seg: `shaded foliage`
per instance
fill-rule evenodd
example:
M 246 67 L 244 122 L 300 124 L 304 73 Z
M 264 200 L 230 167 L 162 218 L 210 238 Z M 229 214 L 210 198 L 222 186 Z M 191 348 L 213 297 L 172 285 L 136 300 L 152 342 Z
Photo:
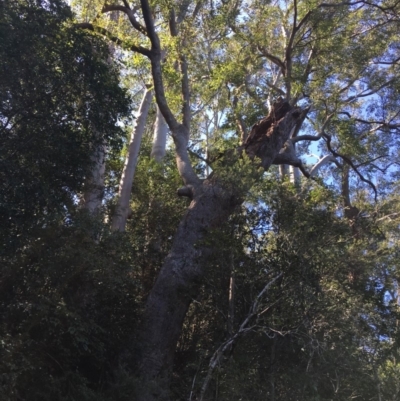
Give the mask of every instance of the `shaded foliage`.
M 76 29 L 71 23 L 72 13 L 62 1 L 3 1 L 0 5 L 0 135 L 1 143 L 0 166 L 1 197 L 0 202 L 1 238 L 2 250 L 15 249 L 20 245 L 17 235 L 58 216 L 64 216 L 76 203 L 77 192 L 81 189 L 90 167 L 90 155 L 96 143 L 104 143 L 115 147 L 120 145 L 121 130 L 116 124 L 117 120 L 126 116 L 129 110 L 129 101 L 124 90 L 119 87 L 118 72 L 108 59 L 109 53 L 107 45 L 102 41 Z

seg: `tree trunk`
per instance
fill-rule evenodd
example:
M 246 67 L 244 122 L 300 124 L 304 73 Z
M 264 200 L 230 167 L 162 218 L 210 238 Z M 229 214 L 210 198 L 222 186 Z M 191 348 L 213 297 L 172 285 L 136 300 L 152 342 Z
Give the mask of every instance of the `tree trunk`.
M 96 214 L 100 210 L 102 203 L 104 192 L 105 157 L 106 152 L 104 145 L 97 145 L 92 155 L 92 168 L 90 174 L 86 179 L 85 188 L 83 195 L 83 208 L 89 211 L 90 214 Z
M 297 187 L 300 185 L 301 179 L 299 168 L 298 168 L 294 166 L 290 166 L 290 179 L 291 183 L 295 185 Z
M 141 331 L 141 353 L 138 360 L 139 379 L 136 401 L 169 401 L 169 385 L 175 349 L 189 305 L 196 296 L 204 274 L 202 259 L 211 250 L 201 243 L 206 238 L 209 231 L 219 227 L 226 222 L 237 206 L 240 205 L 248 188 L 244 189 L 242 193 L 227 191 L 215 174 L 193 190 L 191 203 L 186 214 L 178 227 L 171 250 L 164 263 L 155 284 L 150 293 L 145 306 Z M 244 147 L 250 157 L 258 156 L 264 169 L 268 169 L 301 117 L 301 110 L 291 108 L 288 104 L 276 103 L 269 116 L 254 125 Z M 238 185 L 241 189 L 246 185 Z
M 124 232 L 129 211 L 129 205 L 132 186 L 135 171 L 143 133 L 144 132 L 148 113 L 152 98 L 152 90 L 146 89 L 140 106 L 137 115 L 136 125 L 132 133 L 131 139 L 125 161 L 119 187 L 118 199 L 112 221 L 112 230 Z
M 157 112 L 155 125 L 153 141 L 151 155 L 159 164 L 164 157 L 166 152 L 166 145 L 168 129 L 168 126 L 162 114 L 157 105 Z
M 289 166 L 285 164 L 281 164 L 280 166 L 279 164 L 279 173 L 281 180 L 283 180 L 287 178 L 289 174 Z
M 359 209 L 351 204 L 350 191 L 349 178 L 350 168 L 348 164 L 344 164 L 342 174 L 341 189 L 341 193 L 343 202 L 344 210 L 344 214 L 345 218 L 349 221 L 352 231 L 354 238 L 358 238 L 360 234 L 357 225 L 357 220 L 359 213 Z
M 230 261 L 230 277 L 229 284 L 228 303 L 227 330 L 230 337 L 233 335 L 234 330 L 234 326 L 235 298 L 235 275 L 234 256 L 234 252 L 235 251 L 231 250 Z

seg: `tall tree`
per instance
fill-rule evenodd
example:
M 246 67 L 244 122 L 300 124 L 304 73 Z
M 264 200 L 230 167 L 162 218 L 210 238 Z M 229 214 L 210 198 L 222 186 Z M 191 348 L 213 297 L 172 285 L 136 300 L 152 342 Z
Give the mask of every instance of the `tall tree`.
M 297 372 L 289 362 L 278 364 L 279 358 L 295 358 L 310 380 L 303 386 L 298 381 L 290 388 L 297 398 L 319 396 L 329 398 L 332 385 L 337 390 L 345 382 L 343 397 L 351 397 L 352 383 L 342 376 L 331 379 L 333 372 L 323 359 L 312 356 L 319 350 L 332 358 L 334 348 L 342 353 L 341 364 L 346 362 L 346 349 L 352 349 L 347 372 L 367 355 L 359 349 L 381 349 L 373 341 L 388 334 L 361 328 L 374 326 L 389 309 L 382 300 L 382 277 L 373 285 L 369 278 L 376 276 L 375 253 L 379 229 L 372 229 L 372 220 L 377 214 L 372 199 L 386 194 L 385 182 L 389 179 L 398 141 L 399 115 L 398 90 L 397 4 L 390 1 L 313 3 L 298 0 L 276 3 L 260 1 L 236 1 L 157 3 L 142 0 L 136 4 L 124 0 L 114 2 L 78 1 L 84 20 L 75 25 L 75 35 L 83 34 L 79 28 L 92 31 L 121 46 L 125 54 L 138 65 L 137 74 L 151 70 L 157 106 L 169 127 L 174 144 L 177 170 L 184 185 L 177 193 L 190 203 L 172 239 L 170 226 L 160 236 L 170 248 L 159 269 L 148 258 L 142 265 L 151 265 L 146 278 L 153 285 L 145 301 L 140 328 L 130 337 L 133 345 L 139 336 L 139 351 L 131 351 L 127 345 L 121 361 L 128 366 L 129 375 L 136 378 L 136 400 L 169 400 L 175 352 L 187 349 L 182 344 L 184 339 L 208 329 L 207 317 L 188 335 L 187 319 L 192 319 L 193 301 L 200 297 L 208 300 L 206 285 L 213 273 L 208 268 L 215 257 L 215 231 L 222 233 L 230 223 L 230 233 L 235 232 L 235 220 L 242 205 L 253 202 L 246 215 L 263 214 L 259 231 L 251 229 L 248 239 L 236 234 L 235 241 L 243 251 L 229 256 L 229 272 L 215 278 L 228 290 L 234 262 L 240 267 L 248 266 L 246 254 L 262 249 L 248 293 L 243 290 L 239 311 L 235 311 L 237 330 L 232 326 L 224 335 L 222 325 L 203 341 L 211 358 L 210 368 L 203 372 L 205 380 L 198 393 L 205 398 L 217 365 L 233 348 L 244 331 L 254 333 L 253 356 L 261 366 L 255 344 L 269 351 L 261 356 L 269 361 L 267 379 L 272 399 L 289 399 L 285 387 L 285 372 Z M 322 201 L 332 195 L 296 178 L 296 191 L 279 190 L 268 181 L 277 173 L 273 165 L 290 166 L 305 176 L 322 177 L 336 189 L 347 223 L 339 223 L 334 207 Z M 89 97 L 94 102 L 84 111 L 100 132 L 105 132 L 91 115 L 102 103 L 116 98 L 111 90 L 102 97 Z M 313 167 L 304 156 L 309 153 L 311 143 L 318 145 L 321 156 Z M 346 331 L 339 323 L 338 316 L 353 324 L 356 314 L 369 318 Z M 87 106 L 85 95 L 80 92 L 73 105 Z M 334 308 L 335 301 L 353 302 L 354 307 Z M 80 57 L 71 51 L 70 64 L 79 63 Z M 50 1 L 42 10 L 51 10 L 59 3 Z M 111 21 L 106 15 L 117 11 L 120 18 Z M 375 369 L 377 384 L 385 365 Z M 333 330 L 326 329 L 325 322 L 336 322 Z M 250 239 L 262 236 L 266 246 Z M 82 49 L 82 55 L 94 55 L 90 49 Z M 100 89 L 106 79 L 94 79 Z M 328 265 L 337 275 L 328 278 Z M 274 300 L 284 312 L 275 312 Z M 345 230 L 349 223 L 353 231 L 351 236 Z M 287 352 L 287 344 L 292 345 L 293 355 Z M 74 116 L 68 115 L 67 122 L 75 122 Z M 367 265 L 366 254 L 371 255 L 371 263 Z M 318 375 L 318 368 L 326 372 L 325 376 Z M 262 304 L 268 289 L 268 303 Z M 362 339 L 368 336 L 370 340 L 366 346 Z M 75 188 L 68 192 L 74 200 Z M 216 314 L 210 313 L 209 320 L 216 319 Z M 226 266 L 221 258 L 217 267 Z M 220 343 L 211 351 L 214 340 Z M 265 331 L 271 338 L 263 341 Z M 279 201 L 271 195 L 279 192 Z M 233 393 L 225 389 L 228 399 Z M 266 210 L 259 206 L 267 201 Z M 87 146 L 95 140 L 92 134 Z M 56 201 L 62 211 L 64 204 Z
M 298 153 L 307 150 L 310 141 L 320 142 L 322 151 L 338 164 L 347 164 L 355 176 L 377 195 L 376 188 L 369 176 L 378 160 L 379 168 L 385 168 L 390 161 L 398 127 L 398 108 L 394 95 L 397 91 L 397 58 L 393 40 L 397 28 L 396 4 L 376 3 L 311 3 L 297 1 L 274 4 L 256 1 L 248 2 L 216 2 L 206 6 L 201 2 L 192 5 L 182 2 L 176 6 L 151 4 L 146 0 L 141 0 L 140 13 L 127 2 L 119 5 L 100 5 L 100 13 L 106 13 L 117 8 L 125 14 L 131 25 L 129 40 L 125 41 L 105 29 L 99 20 L 80 26 L 101 33 L 123 46 L 148 58 L 151 68 L 157 104 L 171 131 L 176 153 L 177 168 L 184 184 L 177 195 L 189 197 L 191 204 L 177 229 L 172 246 L 146 302 L 143 315 L 142 350 L 136 369 L 141 377 L 137 400 L 167 399 L 175 349 L 188 308 L 198 292 L 205 274 L 204 259 L 211 249 L 206 240 L 208 233 L 226 222 L 243 200 L 254 183 L 274 164 L 290 165 L 301 170 L 306 177 L 310 175 Z M 234 91 L 239 103 L 254 98 L 270 104 L 268 115 L 261 120 L 253 110 L 253 117 L 241 115 L 239 107 L 235 107 L 235 122 L 239 122 L 238 131 L 243 136 L 243 126 L 252 127 L 244 142 L 214 158 L 213 172 L 202 180 L 195 171 L 188 153 L 191 131 L 196 129 L 191 119 L 199 106 L 208 109 L 206 97 L 211 89 L 220 114 L 231 112 L 218 95 Z M 202 43 L 194 47 L 189 38 L 197 37 L 207 43 L 208 54 L 202 54 Z M 178 78 L 180 82 L 181 112 L 177 108 Z M 388 112 L 377 104 L 379 98 L 385 106 L 391 102 Z M 167 49 L 166 65 L 162 64 L 162 52 Z M 184 15 L 179 31 L 176 27 L 180 15 Z M 128 28 L 125 24 L 123 32 L 126 38 Z M 174 70 L 173 65 L 179 66 L 179 75 Z M 162 29 L 168 21 L 169 31 Z
M 118 231 L 124 232 L 129 212 L 129 207 L 130 197 L 132 190 L 132 185 L 136 168 L 140 148 L 143 134 L 145 130 L 147 118 L 153 94 L 151 89 L 146 89 L 143 94 L 143 98 L 136 116 L 136 123 L 131 136 L 119 186 L 118 197 L 113 217 L 112 218 L 112 229 Z

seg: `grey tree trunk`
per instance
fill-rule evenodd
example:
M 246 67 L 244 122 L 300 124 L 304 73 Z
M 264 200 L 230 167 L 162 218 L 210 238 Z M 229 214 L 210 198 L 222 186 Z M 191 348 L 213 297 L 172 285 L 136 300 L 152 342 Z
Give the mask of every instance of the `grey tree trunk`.
M 145 129 L 146 122 L 150 105 L 153 97 L 152 90 L 146 89 L 143 96 L 141 104 L 137 113 L 137 119 L 130 141 L 120 182 L 117 202 L 112 220 L 112 230 L 124 232 L 129 211 L 129 205 L 132 186 L 134 176 L 143 133 Z
M 294 166 L 289 166 L 290 172 L 290 180 L 295 186 L 299 186 L 300 185 L 301 177 L 300 173 L 299 168 L 298 168 Z
M 289 166 L 285 164 L 281 164 L 280 166 L 279 164 L 279 174 L 281 179 L 284 180 L 287 176 L 288 178 L 289 172 Z
M 98 213 L 101 208 L 104 194 L 104 184 L 105 164 L 105 160 L 106 150 L 104 145 L 97 145 L 91 157 L 93 163 L 90 174 L 86 179 L 85 188 L 83 195 L 83 208 L 89 211 L 89 213 L 94 214 Z
M 224 189 L 224 183 L 219 180 L 216 171 L 212 176 L 184 193 L 190 194 L 192 200 L 185 216 L 178 227 L 171 250 L 164 263 L 155 284 L 150 293 L 145 306 L 143 317 L 143 326 L 141 330 L 141 355 L 139 356 L 137 370 L 140 374 L 136 401 L 169 401 L 169 385 L 175 349 L 189 305 L 196 296 L 204 275 L 203 258 L 210 250 L 201 244 L 210 230 L 217 228 L 226 222 L 237 206 L 241 204 L 246 190 L 245 185 L 239 185 L 243 192 L 238 192 L 230 186 L 230 190 Z M 254 126 L 244 146 L 244 150 L 251 158 L 257 156 L 261 158 L 262 166 L 268 169 L 289 137 L 293 127 L 301 121 L 302 114 L 300 109 L 293 109 L 286 103 L 284 104 L 275 104 L 270 115 Z
M 167 124 L 157 104 L 157 112 L 154 133 L 152 148 L 151 155 L 159 164 L 164 157 L 166 152 L 166 145 L 168 129 L 169 129 Z

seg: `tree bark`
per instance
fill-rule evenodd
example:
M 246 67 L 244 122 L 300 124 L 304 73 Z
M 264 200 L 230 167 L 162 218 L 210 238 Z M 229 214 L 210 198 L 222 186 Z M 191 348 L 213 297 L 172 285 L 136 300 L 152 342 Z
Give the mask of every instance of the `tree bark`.
M 101 207 L 104 193 L 104 185 L 105 163 L 105 155 L 106 153 L 104 145 L 97 145 L 92 155 L 92 168 L 90 174 L 86 179 L 85 188 L 83 195 L 83 208 L 89 211 L 90 214 L 94 214 L 98 213 Z
M 300 185 L 301 179 L 299 168 L 298 168 L 294 166 L 290 166 L 290 179 L 291 183 L 295 185 L 297 187 Z
M 124 166 L 120 182 L 117 202 L 112 220 L 112 230 L 124 232 L 129 211 L 129 205 L 132 186 L 134 176 L 142 138 L 146 123 L 147 117 L 153 94 L 152 95 L 152 90 L 146 89 L 141 104 L 137 113 L 137 118 L 135 127 L 132 133 L 131 139 L 126 157 Z
M 224 187 L 224 183 L 219 180 L 217 172 L 197 186 L 193 188 L 191 204 L 176 233 L 171 250 L 164 263 L 145 305 L 141 334 L 141 354 L 138 359 L 138 370 L 140 375 L 136 401 L 169 401 L 169 384 L 175 349 L 189 305 L 196 296 L 204 275 L 202 257 L 211 250 L 201 242 L 206 238 L 209 231 L 219 227 L 226 222 L 235 209 L 243 200 L 246 190 L 240 193 L 231 188 L 228 192 Z M 264 169 L 268 169 L 301 117 L 301 110 L 277 103 L 273 108 L 270 115 L 254 126 L 245 144 L 246 151 L 251 158 L 258 156 Z
M 289 174 L 289 166 L 285 164 L 281 164 L 280 166 L 279 164 L 279 173 L 281 180 L 283 180 L 287 178 Z
M 165 156 L 166 150 L 166 145 L 168 129 L 168 126 L 158 106 L 157 107 L 157 112 L 155 125 L 154 132 L 153 142 L 152 146 L 151 157 L 155 159 L 159 164 Z

